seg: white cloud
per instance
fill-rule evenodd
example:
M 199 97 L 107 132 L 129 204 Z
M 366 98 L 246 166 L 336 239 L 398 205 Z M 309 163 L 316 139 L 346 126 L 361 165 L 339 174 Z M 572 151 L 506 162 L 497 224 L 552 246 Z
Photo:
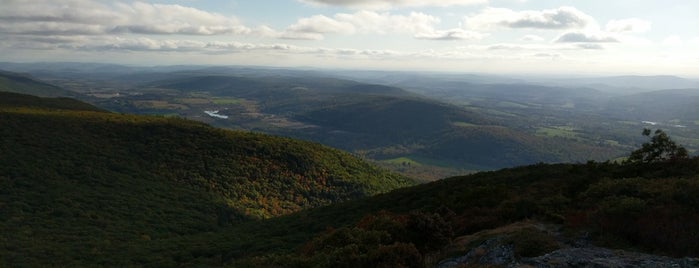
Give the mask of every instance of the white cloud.
M 475 15 L 466 18 L 466 24 L 475 29 L 508 28 L 523 28 L 546 29 L 580 29 L 596 24 L 592 17 L 573 7 L 560 7 L 556 9 L 550 9 L 538 11 L 534 10 L 519 11 L 503 8 L 487 8 Z
M 323 15 L 317 15 L 307 18 L 303 18 L 299 20 L 294 24 L 288 27 L 286 31 L 297 33 L 315 33 L 320 34 L 333 33 L 337 33 L 350 34 L 355 32 L 355 26 L 351 23 L 340 21 L 327 17 Z
M 538 42 L 546 40 L 544 38 L 537 35 L 526 35 L 520 39 L 521 41 L 532 42 Z
M 568 32 L 559 36 L 554 42 L 561 43 L 614 43 L 619 42 L 618 38 L 617 38 L 606 33 L 601 32 L 597 33 L 575 32 Z
M 415 38 L 419 39 L 438 40 L 478 40 L 483 39 L 485 35 L 477 32 L 469 31 L 458 28 L 447 30 L 442 31 L 438 30 L 433 32 L 416 33 Z
M 594 43 L 580 43 L 582 44 L 577 44 L 577 47 L 582 49 L 589 50 L 601 50 L 605 48 L 602 45 Z
M 119 52 L 123 53 L 134 52 L 166 53 L 173 52 L 199 54 L 216 54 L 261 53 L 267 55 L 271 53 L 280 53 L 280 55 L 309 55 L 326 57 L 330 56 L 341 57 L 368 58 L 381 59 L 405 55 L 405 53 L 389 50 L 365 50 L 346 48 L 331 48 L 298 46 L 286 44 L 261 44 L 237 42 L 207 42 L 195 40 L 169 39 L 165 40 L 142 37 L 100 36 L 65 37 L 67 36 L 49 37 L 24 36 L 16 40 L 12 48 L 26 50 L 56 50 L 106 52 Z M 1 42 L 0 47 L 7 46 L 7 42 Z M 35 40 L 48 38 L 52 40 Z M 5 41 L 1 37 L 0 41 Z
M 334 6 L 338 6 L 357 9 L 382 10 L 403 7 L 410 7 L 433 6 L 439 7 L 462 6 L 484 4 L 488 3 L 488 0 L 301 0 L 299 1 L 314 5 Z
M 673 35 L 665 38 L 662 42 L 663 45 L 670 46 L 680 46 L 684 44 L 684 42 L 679 36 Z
M 94 35 L 120 33 L 153 34 L 215 35 L 226 34 L 250 34 L 250 29 L 241 24 L 238 19 L 179 5 L 154 4 L 139 2 L 128 3 L 118 2 L 108 5 L 101 2 L 88 0 L 48 1 L 35 1 L 31 0 L 23 1 L 10 0 L 4 3 L 0 13 L 0 33 L 31 35 Z
M 385 34 L 392 33 L 408 33 L 433 32 L 436 24 L 440 22 L 439 18 L 419 12 L 412 12 L 408 15 L 395 15 L 390 13 L 369 11 L 361 11 L 350 14 L 342 13 L 335 15 L 336 19 L 343 22 L 349 23 L 355 26 L 358 32 L 365 33 Z
M 635 18 L 629 18 L 631 19 L 613 20 L 609 21 L 606 26 L 606 31 L 613 32 L 636 32 L 638 33 L 643 32 L 647 32 L 651 27 L 651 22 Z
M 537 58 L 541 58 L 558 59 L 562 57 L 563 56 L 559 53 L 537 53 L 530 56 Z
M 324 38 L 326 34 L 352 34 L 356 33 L 367 34 L 377 34 L 381 35 L 392 34 L 409 34 L 418 39 L 441 40 L 479 40 L 487 35 L 478 32 L 465 30 L 460 28 L 456 28 L 444 30 L 436 29 L 436 25 L 440 23 L 440 19 L 430 15 L 418 12 L 412 12 L 407 15 L 397 15 L 386 12 L 364 11 L 359 11 L 354 13 L 339 13 L 331 17 L 319 15 L 300 19 L 295 23 L 287 28 L 284 32 L 277 34 L 277 37 L 288 39 L 296 39 L 319 40 Z

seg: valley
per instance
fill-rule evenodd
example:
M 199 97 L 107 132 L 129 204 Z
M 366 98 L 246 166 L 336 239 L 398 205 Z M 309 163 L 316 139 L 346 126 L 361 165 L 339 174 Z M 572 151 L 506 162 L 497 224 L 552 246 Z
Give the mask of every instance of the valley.
M 427 75 L 393 72 L 367 74 L 285 69 L 180 66 L 176 68 L 134 68 L 106 65 L 97 72 L 86 70 L 66 72 L 57 69 L 34 72 L 32 65 L 25 65 L 23 70 L 69 90 L 83 100 L 114 112 L 172 116 L 190 119 L 229 129 L 246 130 L 309 140 L 347 151 L 384 167 L 424 181 L 473 172 L 543 162 L 576 162 L 616 160 L 640 143 L 639 131 L 655 123 L 670 133 L 693 153 L 699 148 L 699 141 L 696 105 L 699 101 L 690 90 L 643 91 L 629 95 L 586 88 L 571 88 L 559 86 L 539 86 L 535 82 L 497 77 L 462 76 L 433 74 Z
M 0 261 L 6 265 L 127 266 L 336 267 L 346 265 L 361 267 L 402 265 L 412 267 L 463 265 L 546 265 L 591 255 L 607 256 L 596 263 L 649 263 L 690 267 L 697 265 L 695 235 L 698 158 L 682 155 L 677 158 L 622 161 L 637 141 L 644 142 L 644 137 L 611 136 L 598 125 L 614 124 L 600 114 L 570 111 L 570 122 L 587 122 L 588 128 L 561 123 L 564 118 L 551 109 L 509 104 L 492 108 L 450 103 L 393 87 L 332 78 L 286 79 L 188 75 L 174 80 L 148 82 L 135 88 L 80 91 L 78 86 L 67 91 L 92 104 L 69 98 L 47 98 L 0 91 L 0 151 L 0 231 L 3 235 Z M 65 94 L 62 88 L 13 73 L 4 73 L 3 87 L 40 95 Z M 654 118 L 646 122 L 629 119 L 616 131 L 665 124 Z M 281 136 L 298 137 L 349 149 L 352 154 L 315 143 Z M 523 164 L 527 161 L 562 162 L 586 158 L 585 163 Z M 369 164 L 366 160 L 405 175 L 400 175 Z M 546 125 L 533 116 L 545 114 Z M 494 254 L 502 257 L 486 260 L 480 257 Z M 521 166 L 489 171 L 497 166 Z M 612 257 L 610 248 L 624 257 Z M 517 113 L 522 122 L 509 118 Z M 668 123 L 684 124 L 683 118 Z M 671 127 L 667 133 L 682 133 Z M 541 257 L 548 252 L 554 259 Z
M 328 0 L 234 1 L 192 0 L 0 0 L 0 267 L 61 267 L 410 268 L 540 268 L 699 267 L 699 15 L 699 1 L 650 1 Z

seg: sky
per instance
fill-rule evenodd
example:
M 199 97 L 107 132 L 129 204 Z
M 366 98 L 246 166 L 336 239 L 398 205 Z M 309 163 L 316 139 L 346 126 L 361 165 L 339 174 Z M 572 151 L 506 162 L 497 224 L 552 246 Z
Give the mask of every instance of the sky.
M 548 0 L 220 0 L 122 1 L 80 0 L 0 0 L 0 61 L 21 62 L 67 61 L 74 62 L 99 62 L 149 66 L 189 64 L 206 65 L 242 65 L 376 70 L 404 70 L 507 74 L 598 75 L 604 74 L 673 75 L 699 78 L 699 0 L 603 0 L 556 1 Z

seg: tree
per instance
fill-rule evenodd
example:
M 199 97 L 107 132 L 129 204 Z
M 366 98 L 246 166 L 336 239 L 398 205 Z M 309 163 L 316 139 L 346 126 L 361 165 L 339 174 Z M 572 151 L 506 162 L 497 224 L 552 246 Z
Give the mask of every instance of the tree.
M 660 129 L 657 129 L 649 142 L 642 144 L 642 147 L 632 152 L 627 160 L 630 163 L 646 163 L 670 161 L 689 158 L 687 150 L 670 139 L 667 134 Z M 651 133 L 650 129 L 645 128 L 642 133 L 642 135 L 650 137 Z

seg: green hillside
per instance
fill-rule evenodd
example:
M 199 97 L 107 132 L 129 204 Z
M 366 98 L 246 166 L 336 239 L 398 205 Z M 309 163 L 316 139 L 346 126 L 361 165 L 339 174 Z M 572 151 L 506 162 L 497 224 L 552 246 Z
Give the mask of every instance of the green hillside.
M 699 158 L 647 163 L 540 164 L 452 178 L 390 191 L 411 184 L 405 178 L 386 173 L 342 152 L 311 143 L 251 133 L 220 130 L 196 122 L 173 118 L 120 115 L 107 112 L 13 107 L 0 107 L 0 249 L 0 262 L 4 266 L 148 266 L 321 267 L 415 267 L 432 266 L 445 259 L 461 256 L 488 241 L 513 248 L 517 262 L 578 243 L 681 257 L 699 255 L 697 230 L 699 221 Z
M 559 248 L 572 247 L 577 243 L 680 257 L 699 257 L 698 236 L 695 230 L 699 227 L 699 175 L 699 157 L 690 160 L 640 165 L 625 165 L 605 163 L 536 165 L 450 178 L 427 184 L 394 191 L 388 194 L 301 212 L 283 218 L 273 219 L 257 226 L 264 226 L 255 238 L 256 244 L 268 244 L 272 241 L 289 241 L 259 250 L 262 256 L 235 246 L 229 252 L 229 263 L 241 265 L 266 266 L 275 264 L 280 266 L 359 267 L 404 264 L 409 268 L 436 265 L 440 260 L 463 255 L 486 240 L 499 237 L 505 239 L 504 245 L 514 245 L 515 253 L 528 257 L 539 256 Z M 507 227 L 514 223 L 530 227 L 522 229 Z M 308 235 L 305 240 L 296 238 L 300 234 Z M 555 226 L 546 231 L 540 226 Z M 282 230 L 272 234 L 265 230 Z M 238 230 L 249 228 L 241 225 Z
M 221 130 L 196 122 L 174 118 L 123 115 L 90 110 L 66 110 L 59 107 L 75 107 L 75 101 L 66 99 L 39 99 L 33 107 L 18 107 L 4 103 L 0 107 L 0 230 L 1 235 L 0 262 L 6 265 L 50 265 L 69 266 L 93 264 L 115 265 L 123 262 L 109 255 L 116 251 L 142 247 L 154 241 L 163 241 L 189 235 L 214 232 L 242 222 L 272 217 L 319 206 L 368 196 L 413 184 L 406 178 L 383 171 L 346 153 L 317 144 L 253 133 Z M 25 102 L 37 101 L 35 97 L 25 96 Z M 50 103 L 49 107 L 37 108 L 41 102 Z M 20 101 L 21 96 L 3 93 Z
M 89 104 L 70 98 L 45 98 L 16 93 L 0 91 L 0 107 L 7 108 L 11 107 L 20 108 L 34 108 L 45 109 L 66 110 L 89 111 L 103 111 L 103 110 Z
M 191 97 L 185 101 L 175 99 L 169 102 L 176 109 L 167 110 L 168 105 L 157 103 L 161 110 L 129 109 L 125 107 L 105 104 L 107 108 L 132 112 L 179 113 L 191 118 L 208 121 L 219 127 L 249 129 L 313 141 L 359 154 L 371 159 L 377 160 L 389 167 L 415 176 L 420 171 L 431 166 L 433 172 L 440 168 L 478 170 L 487 170 L 542 162 L 583 162 L 591 159 L 602 160 L 617 158 L 623 151 L 618 147 L 557 136 L 536 135 L 528 130 L 518 129 L 503 125 L 500 119 L 478 110 L 469 109 L 427 98 L 395 87 L 367 84 L 347 80 L 326 78 L 273 76 L 265 77 L 243 77 L 219 75 L 194 76 L 156 82 L 151 85 L 164 91 L 160 95 L 173 94 Z M 387 161 L 398 158 L 420 159 L 420 169 L 396 167 Z M 222 120 L 212 120 L 187 111 L 192 108 L 199 114 L 201 109 L 218 110 L 229 118 Z M 530 99 L 553 95 L 554 90 L 532 93 L 536 89 L 523 88 L 519 93 Z M 505 95 L 506 88 L 483 88 L 483 94 Z M 238 101 L 229 105 L 216 105 L 217 97 L 233 98 Z M 512 114 L 515 120 L 522 121 L 525 115 Z M 200 102 L 192 102 L 191 95 L 199 98 Z
M 78 95 L 75 93 L 50 84 L 38 81 L 29 76 L 0 70 L 0 91 L 7 92 L 11 92 L 46 97 L 71 97 Z

